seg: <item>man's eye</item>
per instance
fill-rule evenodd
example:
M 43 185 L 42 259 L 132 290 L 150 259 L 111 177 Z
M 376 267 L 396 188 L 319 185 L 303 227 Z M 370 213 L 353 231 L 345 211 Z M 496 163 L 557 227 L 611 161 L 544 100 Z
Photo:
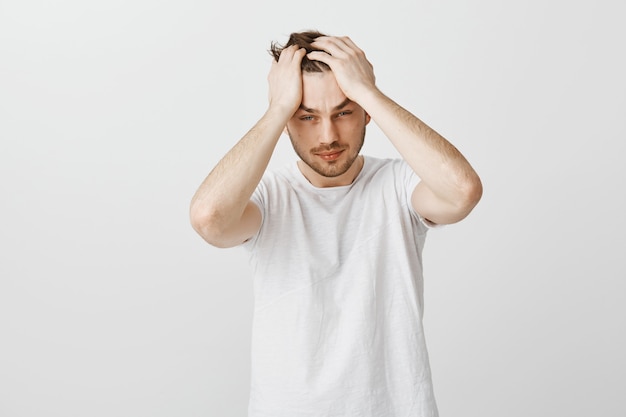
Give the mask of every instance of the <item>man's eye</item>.
M 301 119 L 299 120 L 307 121 L 311 121 L 315 118 L 312 116 L 303 116 L 299 118 Z
M 346 116 L 351 114 L 351 112 L 349 111 L 344 111 L 339 113 L 338 112 L 337 117 L 341 117 Z

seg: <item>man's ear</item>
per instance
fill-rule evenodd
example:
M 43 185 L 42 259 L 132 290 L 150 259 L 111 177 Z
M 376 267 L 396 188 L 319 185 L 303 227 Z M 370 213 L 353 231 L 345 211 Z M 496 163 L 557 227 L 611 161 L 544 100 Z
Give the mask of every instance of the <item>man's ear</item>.
M 371 117 L 366 111 L 365 116 L 365 125 L 369 124 L 370 120 L 371 122 Z

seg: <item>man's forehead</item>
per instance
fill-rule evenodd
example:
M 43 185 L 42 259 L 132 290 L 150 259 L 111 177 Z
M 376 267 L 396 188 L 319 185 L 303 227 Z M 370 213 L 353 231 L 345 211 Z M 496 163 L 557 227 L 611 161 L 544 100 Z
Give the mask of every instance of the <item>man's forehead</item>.
M 299 109 L 314 112 L 318 112 L 321 110 L 337 110 L 346 106 L 352 102 L 345 95 L 338 85 L 333 73 L 329 71 L 311 73 L 303 72 L 303 99 Z
M 304 71 L 306 72 L 302 72 L 302 79 L 304 85 L 316 85 L 322 83 L 327 84 L 325 83 L 332 84 L 337 84 L 337 82 L 333 72 L 332 71 L 312 72 L 308 72 Z
M 332 111 L 337 111 L 342 109 L 352 103 L 353 102 L 349 98 L 345 98 L 343 101 L 333 106 L 331 104 Z M 318 113 L 321 111 L 320 110 L 313 107 L 310 107 L 310 105 L 305 104 L 303 100 L 299 107 L 299 110 L 302 110 L 306 112 L 313 113 Z

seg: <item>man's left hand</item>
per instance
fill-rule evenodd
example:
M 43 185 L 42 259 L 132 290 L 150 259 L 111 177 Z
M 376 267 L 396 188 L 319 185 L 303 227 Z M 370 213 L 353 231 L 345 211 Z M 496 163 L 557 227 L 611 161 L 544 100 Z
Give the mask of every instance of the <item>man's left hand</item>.
M 375 82 L 375 77 L 372 64 L 367 59 L 364 52 L 356 46 L 350 38 L 346 37 L 319 37 L 312 44 L 312 46 L 326 52 L 316 51 L 311 52 L 306 56 L 312 60 L 316 60 L 327 64 L 331 69 L 339 86 L 346 96 L 357 103 L 369 92 L 376 89 Z

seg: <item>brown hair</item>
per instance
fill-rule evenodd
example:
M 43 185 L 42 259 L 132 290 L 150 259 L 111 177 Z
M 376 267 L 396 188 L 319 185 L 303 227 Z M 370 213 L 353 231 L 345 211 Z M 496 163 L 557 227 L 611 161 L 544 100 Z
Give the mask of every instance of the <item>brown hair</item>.
M 328 36 L 316 31 L 306 31 L 302 32 L 294 33 L 290 35 L 287 44 L 281 45 L 272 41 L 269 52 L 277 62 L 282 51 L 293 44 L 305 49 L 307 54 L 313 51 L 322 51 L 311 46 L 311 42 L 312 44 L 316 38 L 323 36 Z M 330 67 L 326 64 L 319 61 L 309 60 L 305 54 L 300 65 L 303 72 L 317 72 L 330 71 Z

